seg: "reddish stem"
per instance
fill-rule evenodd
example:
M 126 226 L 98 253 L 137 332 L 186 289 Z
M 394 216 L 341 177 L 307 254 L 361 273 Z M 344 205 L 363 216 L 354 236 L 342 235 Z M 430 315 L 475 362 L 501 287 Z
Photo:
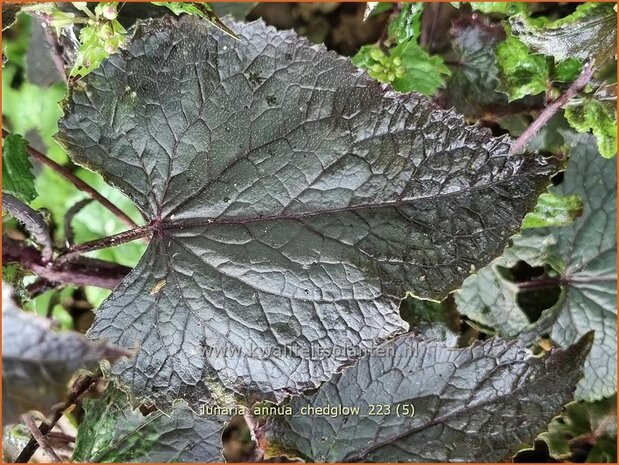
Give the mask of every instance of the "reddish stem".
M 580 75 L 570 86 L 565 92 L 551 103 L 542 111 L 538 117 L 518 138 L 512 146 L 510 153 L 514 154 L 523 149 L 530 141 L 543 127 L 548 121 L 553 116 L 579 92 L 590 80 L 595 70 L 592 61 L 586 63 Z
M 557 287 L 563 284 L 562 278 L 558 277 L 550 277 L 548 278 L 534 279 L 534 280 L 516 283 L 517 288 L 522 291 L 532 291 Z
M 80 257 L 59 267 L 58 263 L 46 264 L 43 259 L 39 250 L 20 241 L 3 236 L 2 241 L 2 264 L 13 263 L 18 263 L 25 269 L 37 274 L 44 281 L 37 281 L 43 286 L 43 290 L 51 288 L 54 283 L 81 285 L 89 285 L 113 290 L 131 270 L 127 267 L 106 261 L 85 257 Z M 36 294 L 38 285 L 31 289 Z
M 55 411 L 51 422 L 42 422 L 38 429 L 43 438 L 50 432 L 64 413 L 64 411 L 72 405 L 100 379 L 100 372 L 94 376 L 86 375 L 79 377 L 74 383 L 69 394 L 68 401 Z M 39 445 L 33 436 L 24 448 L 15 461 L 15 463 L 27 463 L 36 451 Z
M 134 228 L 138 226 L 129 216 L 98 192 L 91 186 L 79 178 L 70 170 L 56 162 L 28 144 L 27 149 L 29 155 L 33 158 L 49 167 L 72 183 L 76 188 L 86 193 L 92 198 L 96 200 L 130 227 Z M 3 137 L 11 133 L 3 128 Z
M 113 235 L 79 244 L 74 245 L 67 249 L 65 253 L 57 257 L 54 264 L 61 265 L 73 260 L 83 253 L 115 246 L 138 239 L 147 237 L 151 235 L 153 231 L 153 226 L 149 224 L 144 226 L 129 230 Z

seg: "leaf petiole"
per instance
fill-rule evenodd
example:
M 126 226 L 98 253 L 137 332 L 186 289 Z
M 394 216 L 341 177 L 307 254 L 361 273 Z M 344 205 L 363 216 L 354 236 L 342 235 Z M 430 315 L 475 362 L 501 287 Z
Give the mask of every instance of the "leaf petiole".
M 124 231 L 120 233 L 86 242 L 69 247 L 65 252 L 57 257 L 54 264 L 61 265 L 72 260 L 82 254 L 88 252 L 105 248 L 112 247 L 138 239 L 147 237 L 151 235 L 153 231 L 153 225 L 149 224 L 144 226 Z

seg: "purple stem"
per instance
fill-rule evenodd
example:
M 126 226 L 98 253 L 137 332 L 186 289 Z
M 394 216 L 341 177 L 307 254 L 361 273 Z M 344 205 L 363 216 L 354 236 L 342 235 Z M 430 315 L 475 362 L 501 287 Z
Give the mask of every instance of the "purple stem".
M 564 93 L 552 102 L 542 111 L 538 117 L 518 138 L 514 143 L 510 151 L 511 154 L 517 153 L 523 149 L 530 141 L 543 127 L 548 121 L 555 114 L 577 94 L 590 80 L 595 70 L 593 65 L 593 61 L 589 61 L 583 68 L 582 72 L 579 76 Z
M 113 290 L 131 270 L 127 267 L 106 261 L 85 257 L 80 257 L 66 264 L 59 264 L 55 262 L 47 265 L 43 260 L 39 250 L 20 241 L 3 236 L 2 241 L 2 264 L 13 263 L 18 263 L 25 269 L 52 283 L 72 284 L 80 286 L 89 285 Z
M 51 260 L 53 251 L 52 241 L 47 224 L 41 215 L 36 211 L 12 195 L 7 193 L 2 193 L 2 209 L 6 211 L 17 220 L 22 223 L 35 242 L 42 247 L 41 256 L 43 262 L 46 263 Z

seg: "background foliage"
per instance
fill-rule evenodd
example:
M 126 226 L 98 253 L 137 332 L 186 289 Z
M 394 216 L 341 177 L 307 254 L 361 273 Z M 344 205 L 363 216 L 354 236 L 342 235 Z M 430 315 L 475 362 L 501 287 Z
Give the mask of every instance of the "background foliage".
M 494 335 L 516 337 L 542 354 L 554 346 L 567 347 L 591 330 L 595 330 L 594 344 L 573 402 L 547 426 L 539 428 L 539 438 L 514 455 L 516 461 L 616 461 L 616 80 L 616 6 L 611 3 L 566 4 L 540 3 L 362 4 L 207 5 L 156 3 L 144 5 L 30 4 L 12 25 L 10 10 L 3 15 L 3 112 L 3 127 L 12 133 L 3 139 L 3 192 L 10 193 L 43 214 L 56 245 L 65 245 L 69 236 L 76 244 L 121 232 L 127 226 L 97 202 L 82 202 L 88 197 L 53 170 L 28 158 L 25 141 L 86 181 L 138 223 L 143 219 L 134 204 L 97 174 L 74 164 L 54 140 L 68 84 L 74 85 L 123 47 L 137 18 L 157 17 L 168 13 L 198 15 L 232 36 L 237 34 L 217 18 L 229 12 L 239 18 L 261 18 L 280 29 L 294 28 L 299 34 L 351 58 L 354 64 L 367 70 L 369 76 L 402 92 L 419 92 L 444 108 L 453 108 L 470 122 L 490 129 L 496 135 L 519 136 L 550 102 L 569 89 L 590 60 L 597 68 L 592 80 L 528 143 L 528 149 L 565 158 L 564 167 L 524 221 L 521 232 L 501 256 L 483 269 L 474 270 L 461 289 L 440 303 L 408 297 L 401 303 L 401 314 L 415 332 L 438 339 L 453 347 L 467 348 Z M 220 436 L 224 418 L 196 418 L 183 403 L 169 417 L 150 404 L 127 410 L 126 394 L 100 382 L 90 400 L 80 403 L 55 430 L 79 440 L 52 442 L 61 457 L 87 461 L 219 459 L 221 447 L 227 460 L 256 460 L 257 449 L 244 422 L 234 417 Z M 23 309 L 47 318 L 54 329 L 85 333 L 109 291 L 93 286 L 51 285 L 32 292 L 36 277 L 15 265 L 3 265 L 3 275 Z M 137 241 L 89 253 L 92 257 L 134 268 L 145 250 L 146 242 Z M 270 434 L 283 426 L 266 421 L 262 446 L 276 454 L 294 449 L 306 457 L 321 459 L 324 447 L 316 443 L 311 454 L 299 438 L 282 437 L 280 444 L 270 440 Z M 3 448 L 6 459 L 16 458 L 29 437 L 19 422 L 5 430 Z M 9 215 L 3 215 L 3 235 L 25 241 L 28 232 Z M 360 448 L 350 451 L 330 443 L 335 459 L 354 455 Z M 316 396 L 328 396 L 340 389 L 337 378 Z M 51 405 L 33 407 L 48 415 Z M 48 394 L 60 401 L 56 385 Z

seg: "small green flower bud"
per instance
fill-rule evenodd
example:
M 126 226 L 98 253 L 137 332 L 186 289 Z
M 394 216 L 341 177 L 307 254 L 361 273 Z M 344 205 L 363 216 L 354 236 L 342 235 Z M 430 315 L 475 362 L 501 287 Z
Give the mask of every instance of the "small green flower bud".
M 114 35 L 112 28 L 109 24 L 105 24 L 101 26 L 99 33 L 101 38 L 104 39 L 108 39 Z
M 112 54 L 118 51 L 119 45 L 119 41 L 114 37 L 111 38 L 105 41 L 104 48 L 105 52 L 109 54 Z
M 384 70 L 383 66 L 380 64 L 374 64 L 369 68 L 371 71 L 376 73 L 381 72 Z
M 382 57 L 383 59 L 383 54 L 379 49 L 375 48 L 371 50 L 369 54 L 370 58 L 376 61 L 381 61 Z
M 113 20 L 116 19 L 117 15 L 117 8 L 116 4 L 110 3 L 108 3 L 103 6 L 102 10 L 102 14 L 105 18 L 109 20 Z

